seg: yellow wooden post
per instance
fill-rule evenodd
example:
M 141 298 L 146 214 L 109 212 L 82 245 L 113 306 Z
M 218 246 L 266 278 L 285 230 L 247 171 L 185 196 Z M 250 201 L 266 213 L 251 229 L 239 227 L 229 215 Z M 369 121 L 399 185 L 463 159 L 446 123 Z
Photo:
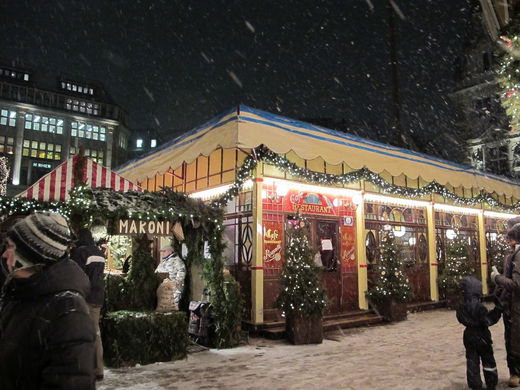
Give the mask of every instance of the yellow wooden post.
M 357 204 L 356 213 L 356 254 L 358 265 L 357 269 L 358 273 L 358 300 L 360 309 L 368 309 L 368 303 L 365 294 L 368 288 L 367 262 L 366 258 L 365 235 L 365 216 L 363 195 L 361 195 L 359 203 Z
M 263 182 L 262 173 L 262 167 L 263 163 L 259 162 L 255 169 L 253 184 L 253 207 L 252 211 L 253 225 L 253 256 L 251 264 L 251 298 L 252 302 L 251 317 L 252 322 L 256 324 L 263 323 L 263 317 L 264 313 L 263 306 L 263 294 L 264 283 L 263 260 L 263 233 L 262 210 L 262 186 Z
M 478 224 L 479 249 L 480 255 L 481 272 L 482 288 L 482 294 L 487 296 L 488 292 L 487 277 L 488 273 L 487 252 L 486 238 L 485 233 L 484 214 L 482 209 L 477 216 Z
M 438 285 L 437 281 L 438 273 L 438 260 L 436 257 L 436 239 L 435 218 L 434 207 L 432 202 L 426 206 L 427 222 L 428 246 L 429 273 L 430 279 L 430 296 L 432 301 L 439 301 Z

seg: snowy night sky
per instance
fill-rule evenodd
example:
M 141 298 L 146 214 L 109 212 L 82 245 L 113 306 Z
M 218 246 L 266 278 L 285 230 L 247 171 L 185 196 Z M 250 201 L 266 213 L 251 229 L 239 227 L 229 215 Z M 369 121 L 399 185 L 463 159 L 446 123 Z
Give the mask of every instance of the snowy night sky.
M 59 73 L 101 81 L 117 103 L 126 110 L 131 128 L 157 128 L 167 138 L 198 125 L 240 103 L 296 119 L 327 118 L 344 122 L 353 133 L 367 134 L 385 142 L 392 138 L 392 98 L 388 16 L 391 11 L 396 22 L 403 126 L 407 132 L 428 140 L 440 133 L 453 131 L 453 111 L 446 95 L 454 88 L 453 77 L 454 65 L 464 46 L 466 22 L 471 12 L 471 0 L 373 0 L 313 1 L 291 0 L 266 1 L 88 0 L 35 1 L 31 0 L 3 0 L 0 4 L 0 57 L 9 61 L 13 60 L 30 68 L 41 67 Z

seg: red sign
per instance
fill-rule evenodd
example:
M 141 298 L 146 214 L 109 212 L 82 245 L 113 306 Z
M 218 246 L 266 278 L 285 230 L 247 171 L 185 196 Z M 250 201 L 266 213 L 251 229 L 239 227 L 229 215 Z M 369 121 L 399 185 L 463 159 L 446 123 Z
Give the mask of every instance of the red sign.
M 352 272 L 356 272 L 356 267 L 357 263 L 356 256 L 355 228 L 355 227 L 353 224 L 349 226 L 344 225 L 340 227 L 341 239 L 341 266 L 344 273 Z
M 282 245 L 283 233 L 283 223 L 280 221 L 264 221 L 263 226 L 263 261 L 264 269 L 277 269 L 281 268 L 283 253 Z
M 284 210 L 288 212 L 292 212 L 296 213 L 299 212 L 307 214 L 314 214 L 337 215 L 333 202 L 328 196 L 315 192 L 310 192 L 290 190 L 284 198 Z

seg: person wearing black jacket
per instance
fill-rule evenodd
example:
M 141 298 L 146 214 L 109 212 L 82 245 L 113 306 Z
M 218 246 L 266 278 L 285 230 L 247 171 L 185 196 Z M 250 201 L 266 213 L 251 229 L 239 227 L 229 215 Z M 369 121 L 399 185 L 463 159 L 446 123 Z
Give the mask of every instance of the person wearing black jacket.
M 78 238 L 74 247 L 71 251 L 71 259 L 75 261 L 83 270 L 90 280 L 91 288 L 90 294 L 88 294 L 86 298 L 89 308 L 91 320 L 95 328 L 96 334 L 96 341 L 95 345 L 96 351 L 96 379 L 100 380 L 104 377 L 103 349 L 99 325 L 100 313 L 104 300 L 104 278 L 105 258 L 102 252 L 96 244 L 89 229 L 80 229 L 78 233 Z
M 68 259 L 67 252 L 71 237 L 67 222 L 60 214 L 33 214 L 16 223 L 7 233 L 7 247 L 2 255 L 10 272 L 0 297 L 0 389 L 5 390 L 33 390 L 37 389 L 84 390 L 95 390 L 94 351 L 95 331 L 89 320 L 89 313 L 85 298 L 90 288 L 88 278 L 74 262 Z
M 480 375 L 480 360 L 482 360 L 483 371 L 487 389 L 495 389 L 498 382 L 498 374 L 493 352 L 492 341 L 491 334 L 488 327 L 498 322 L 501 316 L 501 310 L 499 306 L 490 311 L 481 303 L 482 293 L 482 285 L 479 280 L 471 276 L 466 276 L 460 282 L 464 296 L 464 303 L 457 308 L 456 315 L 459 322 L 466 327 L 464 331 L 463 340 L 466 351 L 467 367 L 467 380 L 468 386 L 472 389 L 482 389 L 482 383 Z

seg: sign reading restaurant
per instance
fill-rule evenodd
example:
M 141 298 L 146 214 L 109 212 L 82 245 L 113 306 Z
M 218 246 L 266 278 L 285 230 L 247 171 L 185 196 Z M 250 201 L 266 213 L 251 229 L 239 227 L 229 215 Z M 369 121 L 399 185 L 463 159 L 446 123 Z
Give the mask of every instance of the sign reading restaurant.
M 176 224 L 169 221 L 150 221 L 132 220 L 128 219 L 126 220 L 119 220 L 117 224 L 116 230 L 116 234 L 124 235 L 145 234 L 161 235 L 168 236 L 172 236 L 173 229 Z

